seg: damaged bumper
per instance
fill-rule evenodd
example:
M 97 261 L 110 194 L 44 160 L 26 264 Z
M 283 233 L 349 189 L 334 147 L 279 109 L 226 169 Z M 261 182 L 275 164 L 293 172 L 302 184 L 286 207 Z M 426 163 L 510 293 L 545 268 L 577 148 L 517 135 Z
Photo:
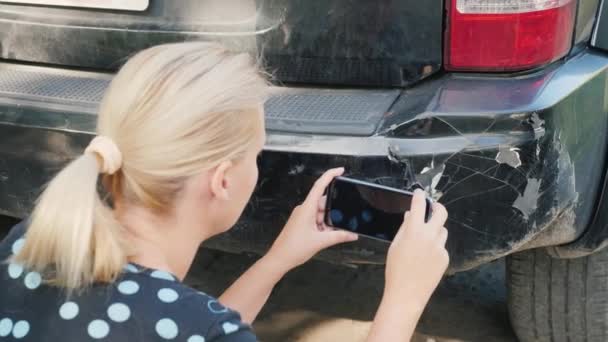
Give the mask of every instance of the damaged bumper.
M 268 141 L 259 163 L 261 174 L 257 190 L 238 225 L 232 231 L 209 242 L 209 246 L 231 251 L 262 252 L 266 250 L 286 220 L 293 207 L 302 201 L 315 179 L 329 167 L 344 166 L 350 176 L 400 188 L 420 184 L 449 209 L 450 217 L 447 223 L 452 271 L 464 270 L 524 248 L 567 244 L 586 234 L 590 219 L 596 214 L 597 200 L 604 176 L 608 126 L 608 57 L 586 50 L 565 63 L 558 63 L 538 73 L 513 77 L 496 77 L 448 74 L 425 81 L 407 90 L 325 90 L 285 89 L 289 95 L 270 103 L 272 108 L 267 108 Z M 96 107 L 112 75 L 0 63 L 0 213 L 23 217 L 30 211 L 42 185 L 69 160 L 80 154 L 94 132 Z M 383 263 L 388 245 L 382 242 L 364 239 L 323 252 L 320 257 L 329 261 L 343 263 Z
M 452 271 L 464 270 L 519 250 L 535 247 L 565 244 L 575 240 L 584 233 L 595 210 L 599 187 L 603 178 L 607 138 L 606 99 L 608 58 L 592 52 L 586 52 L 573 59 L 536 74 L 512 78 L 486 77 L 467 75 L 447 75 L 402 92 L 377 125 L 372 136 L 351 136 L 293 133 L 285 122 L 282 131 L 269 131 L 266 149 L 260 160 L 261 178 L 255 194 L 239 225 L 230 233 L 211 242 L 214 247 L 231 250 L 265 250 L 287 218 L 292 208 L 303 199 L 314 180 L 325 170 L 332 167 L 345 166 L 349 176 L 405 189 L 418 182 L 449 210 L 450 215 L 447 225 L 450 235 L 448 243 Z M 338 247 L 324 253 L 319 257 L 334 262 L 370 263 L 383 262 L 387 244 L 362 237 L 358 242 Z

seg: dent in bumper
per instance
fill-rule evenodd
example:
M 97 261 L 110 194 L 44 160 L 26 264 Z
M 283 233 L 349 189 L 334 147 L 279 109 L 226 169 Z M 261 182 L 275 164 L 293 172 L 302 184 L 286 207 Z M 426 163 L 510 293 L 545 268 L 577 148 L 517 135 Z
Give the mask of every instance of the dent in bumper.
M 538 74 L 512 78 L 497 78 L 465 76 L 451 76 L 429 82 L 404 92 L 373 137 L 362 138 L 285 134 L 275 133 L 270 135 L 267 148 L 261 160 L 262 178 L 252 204 L 231 238 L 258 240 L 262 250 L 280 228 L 291 208 L 303 198 L 315 178 L 325 169 L 336 166 L 345 166 L 349 175 L 397 187 L 407 187 L 417 181 L 449 209 L 450 215 L 447 225 L 450 232 L 448 247 L 451 254 L 451 271 L 460 271 L 521 249 L 567 243 L 574 240 L 583 233 L 593 212 L 604 165 L 606 146 L 606 70 L 608 59 L 599 54 L 585 53 L 576 58 Z M 383 262 L 386 246 L 362 238 L 358 243 L 337 247 L 326 258 L 348 262 Z M 253 230 L 269 239 L 251 236 Z

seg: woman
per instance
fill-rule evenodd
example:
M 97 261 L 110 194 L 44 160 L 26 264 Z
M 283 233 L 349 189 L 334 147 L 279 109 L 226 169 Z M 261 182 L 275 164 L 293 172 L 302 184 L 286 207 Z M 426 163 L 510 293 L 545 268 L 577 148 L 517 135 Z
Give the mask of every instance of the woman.
M 305 201 L 296 208 L 270 250 L 217 299 L 189 288 L 183 282 L 201 242 L 234 226 L 251 195 L 257 180 L 256 159 L 264 144 L 263 102 L 267 91 L 266 81 L 245 54 L 232 54 L 217 45 L 208 43 L 181 43 L 150 48 L 134 56 L 114 78 L 100 107 L 98 122 L 98 135 L 81 156 L 73 161 L 52 180 L 42 195 L 29 221 L 16 226 L 0 247 L 0 256 L 9 261 L 0 270 L 0 336 L 32 341 L 77 341 L 96 340 L 119 341 L 254 341 L 255 337 L 249 326 L 265 303 L 273 287 L 287 271 L 305 262 L 325 247 L 358 239 L 354 234 L 325 227 L 322 221 L 325 189 L 333 178 L 343 173 L 342 169 L 329 170 L 314 185 Z M 424 223 L 424 196 L 417 192 L 412 208 L 388 253 L 385 293 L 369 337 L 370 341 L 409 340 L 425 305 L 447 266 L 445 208 L 436 204 L 432 221 Z M 98 174 L 103 174 L 102 182 L 109 198 L 100 198 L 98 191 Z

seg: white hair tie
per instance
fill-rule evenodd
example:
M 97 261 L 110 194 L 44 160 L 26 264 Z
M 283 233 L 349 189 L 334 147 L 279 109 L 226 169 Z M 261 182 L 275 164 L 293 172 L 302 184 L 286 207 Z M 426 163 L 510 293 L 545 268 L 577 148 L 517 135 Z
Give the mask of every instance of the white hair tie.
M 98 136 L 93 139 L 85 150 L 85 153 L 97 154 L 101 158 L 100 173 L 111 175 L 117 172 L 122 166 L 122 154 L 113 140 L 104 136 Z

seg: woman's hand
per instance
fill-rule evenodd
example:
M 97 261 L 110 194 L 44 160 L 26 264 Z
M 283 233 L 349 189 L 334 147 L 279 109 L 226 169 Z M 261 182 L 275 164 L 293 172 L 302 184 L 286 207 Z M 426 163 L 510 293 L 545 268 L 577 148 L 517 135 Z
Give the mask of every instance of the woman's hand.
M 433 204 L 432 216 L 429 222 L 425 223 L 426 202 L 424 192 L 418 189 L 413 196 L 411 210 L 405 214 L 404 221 L 389 249 L 386 267 L 386 275 L 385 294 L 392 296 L 396 294 L 408 296 L 407 305 L 418 304 L 423 309 L 447 268 L 449 261 L 449 256 L 445 247 L 449 231 L 444 226 L 447 219 L 447 212 L 444 206 L 438 203 Z
M 404 221 L 389 249 L 386 267 L 386 277 L 384 293 L 382 300 L 366 342 L 403 341 L 409 341 L 413 334 L 417 323 L 429 299 L 447 268 L 449 261 L 449 257 L 445 246 L 447 238 L 447 231 L 443 226 L 447 218 L 447 212 L 441 204 L 434 204 L 432 217 L 428 223 L 424 223 L 426 206 L 425 195 L 418 189 L 413 196 L 411 209 L 405 216 Z
M 357 240 L 357 234 L 344 231 L 339 231 L 326 227 L 323 223 L 325 203 L 324 191 L 333 179 L 343 173 L 343 168 L 329 170 L 317 180 L 304 202 L 294 209 L 287 223 L 267 254 L 259 260 L 249 269 L 228 289 L 220 296 L 220 300 L 223 304 L 240 312 L 243 321 L 252 323 L 266 301 L 276 283 L 291 269 L 305 262 L 321 250 L 328 247 L 339 243 Z
M 343 174 L 344 168 L 335 168 L 327 171 L 317 180 L 303 203 L 294 209 L 288 221 L 268 252 L 267 257 L 280 264 L 285 270 L 289 270 L 306 262 L 320 251 L 328 247 L 341 243 L 358 240 L 357 234 L 328 227 L 324 224 L 324 212 L 326 203 L 325 190 L 334 178 Z

